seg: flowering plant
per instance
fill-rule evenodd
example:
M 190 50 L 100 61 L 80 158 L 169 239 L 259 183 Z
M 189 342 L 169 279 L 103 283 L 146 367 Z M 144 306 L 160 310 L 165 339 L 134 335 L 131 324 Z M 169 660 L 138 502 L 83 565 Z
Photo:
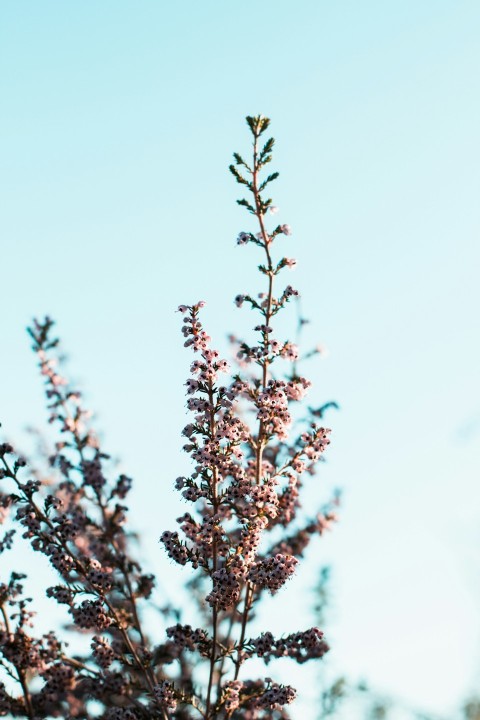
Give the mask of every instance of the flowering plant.
M 7 442 L 0 445 L 0 513 L 9 526 L 0 541 L 0 552 L 12 549 L 16 524 L 35 551 L 46 556 L 58 576 L 58 583 L 47 588 L 48 597 L 67 608 L 71 619 L 67 634 L 80 633 L 83 649 L 72 655 L 54 632 L 36 638 L 31 630 L 33 614 L 23 592 L 23 575 L 14 573 L 0 584 L 0 715 L 33 719 L 55 717 L 115 720 L 214 718 L 288 718 L 286 707 L 295 699 L 295 688 L 268 679 L 245 679 L 244 665 L 255 656 L 267 663 L 273 658 L 289 657 L 300 663 L 323 656 L 328 650 L 322 631 L 315 627 L 276 638 L 269 630 L 250 638 L 249 621 L 265 593 L 276 594 L 292 576 L 307 544 L 335 520 L 335 499 L 313 518 L 303 518 L 299 504 L 304 476 L 313 474 L 329 442 L 329 430 L 317 423 L 323 411 L 310 411 L 301 430 L 293 434 L 295 407 L 304 397 L 311 383 L 298 372 L 299 350 L 295 343 L 274 337 L 277 316 L 298 293 L 290 284 L 278 292 L 274 287 L 281 272 L 296 265 L 291 258 L 273 259 L 274 244 L 292 231 L 286 223 L 267 230 L 267 217 L 277 211 L 264 192 L 279 173 L 263 174 L 272 158 L 274 140 L 261 138 L 269 126 L 267 117 L 246 117 L 253 140 L 253 159 L 247 163 L 237 152 L 229 170 L 250 195 L 238 201 L 259 225 L 238 235 L 238 245 L 256 245 L 264 257 L 259 269 L 267 285 L 260 295 L 236 295 L 236 306 L 249 306 L 258 316 L 255 342 L 233 340 L 238 348 L 233 369 L 213 347 L 200 319 L 203 302 L 180 306 L 185 344 L 195 355 L 186 385 L 191 420 L 182 431 L 193 466 L 191 476 L 178 478 L 175 486 L 192 509 L 177 519 L 178 530 L 165 530 L 160 539 L 172 561 L 195 570 L 188 582 L 202 627 L 192 627 L 174 607 L 163 609 L 168 621 L 164 638 L 150 638 L 142 610 L 153 591 L 154 581 L 132 554 L 125 502 L 132 481 L 124 475 L 112 478 L 109 460 L 91 427 L 80 395 L 59 372 L 56 356 L 58 341 L 52 337 L 53 320 L 35 321 L 29 331 L 45 383 L 50 419 L 61 433 L 49 458 L 49 478 L 29 467 Z

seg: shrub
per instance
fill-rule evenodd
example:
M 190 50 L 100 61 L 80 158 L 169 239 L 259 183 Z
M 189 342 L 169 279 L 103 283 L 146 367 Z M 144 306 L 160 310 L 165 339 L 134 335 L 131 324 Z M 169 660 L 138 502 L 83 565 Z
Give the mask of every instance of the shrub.
M 177 530 L 164 530 L 160 540 L 173 562 L 194 569 L 187 577 L 190 594 L 197 600 L 200 627 L 192 627 L 176 608 L 166 607 L 167 626 L 164 638 L 153 638 L 143 611 L 154 587 L 154 576 L 144 571 L 132 552 L 125 502 L 132 485 L 129 476 L 116 475 L 92 428 L 80 394 L 60 372 L 52 319 L 34 322 L 29 331 L 45 384 L 50 421 L 59 433 L 50 457 L 48 478 L 20 456 L 9 443 L 0 444 L 0 509 L 6 528 L 0 542 L 0 552 L 11 550 L 16 526 L 35 551 L 47 557 L 59 580 L 46 591 L 50 599 L 67 607 L 72 625 L 37 638 L 32 632 L 32 604 L 23 594 L 23 574 L 14 573 L 0 584 L 0 673 L 0 715 L 33 718 L 59 717 L 114 720 L 166 718 L 288 718 L 286 707 L 295 699 L 296 691 L 269 678 L 246 679 L 243 666 L 254 656 L 268 664 L 272 658 L 289 657 L 300 663 L 323 657 L 329 647 L 317 626 L 276 638 L 269 630 L 250 638 L 249 620 L 265 593 L 275 594 L 291 579 L 308 543 L 335 522 L 335 499 L 312 518 L 302 514 L 300 502 L 304 478 L 313 475 L 328 445 L 330 431 L 319 423 L 324 409 L 298 411 L 311 383 L 299 373 L 299 348 L 290 340 L 278 339 L 278 316 L 299 293 L 289 284 L 277 291 L 278 277 L 296 264 L 288 257 L 274 258 L 273 249 L 292 233 L 287 223 L 266 228 L 277 210 L 264 193 L 279 173 L 266 174 L 275 140 L 263 138 L 270 121 L 262 116 L 246 118 L 253 141 L 253 157 L 248 163 L 236 152 L 230 170 L 248 196 L 239 200 L 258 227 L 240 232 L 237 244 L 256 246 L 263 259 L 259 267 L 265 287 L 259 295 L 236 295 L 235 304 L 252 309 L 257 317 L 254 342 L 232 340 L 237 349 L 233 367 L 214 349 L 201 321 L 202 302 L 180 306 L 186 347 L 193 353 L 190 378 L 186 382 L 187 406 L 192 418 L 183 430 L 185 452 L 192 458 L 192 473 L 174 483 L 191 510 L 177 519 Z M 65 639 L 78 632 L 85 647 L 83 653 L 69 654 Z

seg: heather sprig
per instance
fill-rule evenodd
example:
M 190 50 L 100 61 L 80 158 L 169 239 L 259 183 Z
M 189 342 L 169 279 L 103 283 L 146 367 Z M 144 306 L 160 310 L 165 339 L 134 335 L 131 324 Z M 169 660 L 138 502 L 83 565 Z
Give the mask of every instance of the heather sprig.
M 247 161 L 237 152 L 230 170 L 237 182 L 250 193 L 238 201 L 257 221 L 258 229 L 239 232 L 237 245 L 253 245 L 261 249 L 264 260 L 257 266 L 267 285 L 261 293 L 236 295 L 236 307 L 247 305 L 261 317 L 253 329 L 257 336 L 256 342 L 238 341 L 238 355 L 233 370 L 214 348 L 200 318 L 204 302 L 180 306 L 185 344 L 197 356 L 191 366 L 191 377 L 186 381 L 187 407 L 193 417 L 183 430 L 186 451 L 192 459 L 193 470 L 189 477 L 177 478 L 176 487 L 194 508 L 178 519 L 179 531 L 165 531 L 161 539 L 170 558 L 181 565 L 189 565 L 203 576 L 204 606 L 210 607 L 209 628 L 200 645 L 193 640 L 191 626 L 177 626 L 170 638 L 179 646 L 208 659 L 208 679 L 205 693 L 199 693 L 205 719 L 239 717 L 262 718 L 267 709 L 287 718 L 284 706 L 293 700 L 296 692 L 268 681 L 240 681 L 241 667 L 253 654 L 267 662 L 273 657 L 291 657 L 301 663 L 324 655 L 329 650 L 320 630 L 313 628 L 276 640 L 267 632 L 258 640 L 248 640 L 246 634 L 250 617 L 263 592 L 277 593 L 294 574 L 300 557 L 313 535 L 320 535 L 337 518 L 331 508 L 295 527 L 303 474 L 312 473 L 329 443 L 329 430 L 312 421 L 292 439 L 294 405 L 304 399 L 311 382 L 296 372 L 299 355 L 297 344 L 275 336 L 276 317 L 299 292 L 289 284 L 275 292 L 275 281 L 282 271 L 296 266 L 293 258 L 274 259 L 274 243 L 293 234 L 287 223 L 268 229 L 267 215 L 278 212 L 263 192 L 279 175 L 276 171 L 264 177 L 264 167 L 272 161 L 273 138 L 263 141 L 262 136 L 269 126 L 269 120 L 260 116 L 246 118 L 253 140 L 252 160 Z M 281 360 L 291 361 L 296 371 L 289 374 L 275 369 Z
M 135 717 L 168 717 L 165 707 L 154 695 L 154 688 L 162 677 L 161 668 L 153 665 L 151 644 L 143 629 L 139 604 L 150 595 L 153 587 L 153 576 L 143 572 L 137 560 L 132 557 L 129 548 L 131 537 L 126 529 L 127 509 L 123 503 L 131 487 L 131 480 L 123 474 L 110 481 L 107 476 L 108 455 L 101 450 L 99 442 L 89 423 L 90 413 L 83 407 L 80 394 L 59 371 L 58 340 L 52 338 L 53 321 L 48 317 L 43 321 L 35 321 L 29 330 L 45 384 L 50 423 L 59 428 L 59 437 L 48 461 L 55 474 L 55 481 L 42 482 L 37 472 L 24 479 L 29 470 L 26 460 L 18 456 L 10 444 L 0 445 L 0 478 L 14 491 L 3 495 L 3 505 L 16 510 L 14 521 L 21 527 L 23 539 L 29 541 L 33 550 L 47 557 L 61 583 L 47 587 L 47 596 L 68 609 L 74 628 L 83 634 L 90 633 L 93 642 L 85 657 L 67 661 L 68 688 L 61 686 L 59 665 L 40 674 L 31 657 L 26 667 L 29 676 L 37 670 L 46 683 L 38 693 L 26 693 L 22 676 L 17 673 L 24 695 L 24 706 L 32 718 L 44 710 L 44 695 L 48 696 L 48 708 L 66 708 L 73 704 L 65 689 L 74 689 L 84 717 L 90 717 L 89 705 L 94 699 L 110 710 L 116 705 L 109 682 L 122 676 L 119 709 L 136 713 Z M 0 655 L 8 658 L 7 623 L 4 614 L 4 636 L 0 636 Z M 2 545 L 12 545 L 8 532 Z M 149 705 L 139 700 L 150 696 Z M 92 677 L 102 680 L 92 686 Z M 14 696 L 12 704 L 21 702 Z

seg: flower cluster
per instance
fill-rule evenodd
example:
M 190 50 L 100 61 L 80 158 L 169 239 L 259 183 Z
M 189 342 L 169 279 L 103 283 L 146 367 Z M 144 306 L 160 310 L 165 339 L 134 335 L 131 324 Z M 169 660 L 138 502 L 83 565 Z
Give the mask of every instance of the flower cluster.
M 267 664 L 272 658 L 289 657 L 294 659 L 299 663 L 303 663 L 311 659 L 323 657 L 329 649 L 328 645 L 325 641 L 323 632 L 316 627 L 314 627 L 306 631 L 297 632 L 280 639 L 276 640 L 270 632 L 262 633 L 259 637 L 252 639 L 247 643 L 249 647 L 247 654 L 252 656 L 255 655 L 262 658 Z
M 254 563 L 249 571 L 248 578 L 252 583 L 261 587 L 265 587 L 273 593 L 281 588 L 285 583 L 293 574 L 298 561 L 294 556 L 278 553 L 273 557 Z
M 226 717 L 230 718 L 235 711 L 242 707 L 243 712 L 242 717 L 254 720 L 272 717 L 271 711 L 281 712 L 273 717 L 288 718 L 283 706 L 293 703 L 296 696 L 295 688 L 273 682 L 270 678 L 265 678 L 265 684 L 261 681 L 254 682 L 250 681 L 244 682 L 236 680 L 226 682 L 217 709 L 223 709 Z

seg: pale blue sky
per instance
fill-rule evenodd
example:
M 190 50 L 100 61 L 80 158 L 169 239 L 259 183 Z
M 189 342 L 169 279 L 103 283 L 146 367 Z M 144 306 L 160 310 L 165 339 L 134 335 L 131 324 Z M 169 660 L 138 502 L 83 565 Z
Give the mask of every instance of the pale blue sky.
M 175 306 L 204 298 L 210 331 L 223 345 L 226 332 L 251 321 L 231 303 L 235 293 L 258 288 L 254 250 L 234 246 L 237 231 L 249 228 L 248 219 L 235 205 L 237 190 L 226 171 L 232 152 L 249 146 L 243 118 L 249 112 L 269 115 L 277 142 L 276 167 L 282 172 L 273 196 L 295 234 L 282 242 L 299 263 L 292 281 L 302 292 L 310 342 L 325 342 L 331 356 L 309 368 L 317 401 L 336 399 L 343 409 L 329 418 L 333 431 L 329 460 L 311 492 L 311 503 L 337 485 L 345 489 L 341 525 L 309 555 L 298 588 L 313 580 L 315 562 L 333 562 L 332 664 L 352 677 L 366 676 L 372 684 L 422 707 L 447 713 L 475 683 L 479 666 L 478 578 L 480 429 L 479 336 L 479 230 L 480 4 L 475 0 L 385 0 L 194 2 L 131 1 L 35 2 L 4 0 L 0 8 L 0 204 L 0 247 L 2 308 L 0 410 L 6 434 L 18 437 L 27 422 L 43 422 L 42 394 L 24 329 L 31 316 L 47 312 L 56 317 L 74 372 L 99 416 L 108 448 L 122 457 L 125 469 L 136 477 L 133 516 L 146 531 L 145 552 L 153 566 L 161 561 L 157 538 L 179 508 L 171 483 L 185 463 L 179 435 L 184 419 L 183 386 L 190 358 L 183 348 Z M 277 603 L 284 606 L 295 594 L 294 585 Z

